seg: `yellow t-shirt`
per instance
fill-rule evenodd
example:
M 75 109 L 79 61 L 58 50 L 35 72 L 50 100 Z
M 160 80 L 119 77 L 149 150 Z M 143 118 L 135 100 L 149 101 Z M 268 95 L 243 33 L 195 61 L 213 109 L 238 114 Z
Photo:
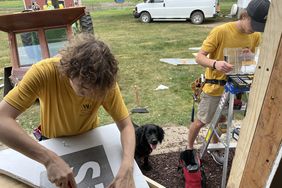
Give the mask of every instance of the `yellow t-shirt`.
M 261 36 L 260 33 L 256 32 L 252 34 L 245 34 L 240 32 L 236 25 L 236 22 L 231 22 L 219 26 L 214 28 L 210 33 L 203 43 L 201 50 L 209 53 L 209 58 L 217 60 L 224 60 L 224 56 L 223 52 L 224 48 L 249 48 L 254 54 L 255 48 L 259 45 Z M 203 91 L 207 94 L 213 96 L 221 96 L 224 90 L 224 87 L 216 84 L 212 84 L 206 83 L 203 88 Z M 205 71 L 205 78 L 207 79 L 226 80 L 226 75 L 221 72 L 208 67 Z
M 114 121 L 119 121 L 124 119 L 129 116 L 129 114 L 122 98 L 118 84 L 103 97 L 98 98 L 94 96 L 90 98 L 77 96 L 71 86 L 68 78 L 59 72 L 56 65 L 61 60 L 58 58 L 50 58 L 33 65 L 25 75 L 24 77 L 15 88 L 8 93 L 4 98 L 5 101 L 20 111 L 24 111 L 32 105 L 37 98 L 39 98 L 40 106 L 40 122 L 42 130 L 42 134 L 48 138 L 81 134 L 98 126 L 98 109 L 101 105 L 111 115 Z

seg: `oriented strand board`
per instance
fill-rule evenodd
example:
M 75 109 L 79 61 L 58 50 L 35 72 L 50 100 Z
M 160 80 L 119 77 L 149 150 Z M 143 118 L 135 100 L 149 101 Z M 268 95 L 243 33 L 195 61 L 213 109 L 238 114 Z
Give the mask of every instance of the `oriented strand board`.
M 268 87 L 265 97 L 260 115 L 258 121 L 256 131 L 254 134 L 254 138 L 249 152 L 248 158 L 242 178 L 241 185 L 245 187 L 264 187 L 266 183 L 276 157 L 279 150 L 282 142 L 282 127 L 281 129 L 282 121 L 282 104 L 281 106 L 282 100 L 282 79 L 281 75 L 282 71 L 282 40 L 280 40 L 280 44 L 273 68 Z
M 120 141 L 120 133 L 115 123 L 110 125 L 102 126 L 81 135 L 70 137 L 50 139 L 39 143 L 52 150 L 64 159 L 73 169 L 74 175 L 79 188 L 89 187 L 89 186 L 97 188 L 106 187 L 117 173 L 122 159 L 122 149 Z M 52 188 L 54 187 L 47 179 L 46 169 L 40 164 L 11 149 L 8 149 L 0 151 L 0 172 L 12 177 L 33 187 L 44 187 Z M 134 179 L 137 188 L 149 188 L 149 187 L 136 163 L 134 165 Z M 2 181 L 0 175 L 0 183 Z M 18 186 L 13 186 L 11 187 L 15 188 Z M 23 188 L 20 184 L 19 187 Z
M 269 94 L 273 94 L 271 90 L 276 89 L 277 93 L 282 93 L 281 86 L 282 70 L 276 70 L 281 58 L 277 56 L 279 43 L 281 42 L 282 26 L 281 22 L 282 16 L 282 1 L 278 0 L 272 0 L 269 11 L 268 18 L 264 34 L 263 35 L 263 42 L 261 48 L 261 52 L 255 74 L 255 76 L 250 93 L 247 113 L 240 130 L 240 136 L 234 157 L 227 187 L 233 188 L 242 187 L 263 187 L 262 184 L 266 183 L 273 158 L 277 152 L 277 141 L 281 138 L 280 134 L 281 128 L 277 129 L 281 122 L 278 118 L 281 114 L 281 110 L 278 106 L 272 107 L 270 104 L 274 105 L 281 104 L 280 98 L 276 96 L 274 101 L 269 101 Z M 267 155 L 268 160 L 264 162 L 266 155 Z M 279 76 L 274 76 L 279 73 Z M 261 153 L 264 155 L 260 157 Z M 258 163 L 256 166 L 254 162 Z

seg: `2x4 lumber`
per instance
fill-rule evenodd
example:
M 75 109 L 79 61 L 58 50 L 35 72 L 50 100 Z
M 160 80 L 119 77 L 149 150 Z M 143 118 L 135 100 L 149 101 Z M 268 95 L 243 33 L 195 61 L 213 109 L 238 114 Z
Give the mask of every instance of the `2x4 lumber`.
M 150 188 L 165 188 L 165 187 L 155 181 L 144 175 L 143 175 Z
M 239 139 L 232 165 L 227 187 L 231 188 L 244 187 L 264 187 L 272 168 L 272 164 L 278 152 L 279 146 L 281 143 L 281 114 L 282 110 L 279 104 L 281 105 L 281 96 L 282 91 L 281 46 L 282 27 L 281 23 L 282 17 L 282 0 L 272 0 L 270 7 L 265 30 L 258 63 L 254 79 L 250 93 L 247 113 L 241 127 Z

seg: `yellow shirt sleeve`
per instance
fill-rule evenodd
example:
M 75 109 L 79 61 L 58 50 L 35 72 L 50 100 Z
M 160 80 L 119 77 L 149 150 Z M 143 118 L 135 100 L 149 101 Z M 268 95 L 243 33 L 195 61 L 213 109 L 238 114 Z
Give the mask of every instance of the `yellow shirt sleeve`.
M 22 112 L 31 106 L 35 101 L 38 97 L 40 85 L 40 83 L 44 83 L 41 81 L 42 77 L 37 69 L 35 65 L 33 65 L 27 72 L 24 76 L 22 80 L 18 83 L 18 85 L 11 90 L 4 98 L 5 101 L 17 109 Z
M 122 97 L 120 89 L 117 83 L 115 87 L 115 88 L 107 94 L 102 104 L 104 108 L 111 116 L 115 122 L 121 121 L 129 116 L 129 113 Z
M 205 51 L 206 52 L 211 53 L 216 51 L 219 45 L 220 41 L 222 41 L 222 32 L 220 28 L 221 27 L 217 27 L 213 29 L 212 30 L 205 40 L 204 41 L 202 45 L 201 50 Z

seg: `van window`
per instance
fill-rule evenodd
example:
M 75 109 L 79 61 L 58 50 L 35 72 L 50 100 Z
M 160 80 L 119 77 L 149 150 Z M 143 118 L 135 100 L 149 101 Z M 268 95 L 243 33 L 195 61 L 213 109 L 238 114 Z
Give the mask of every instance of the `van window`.
M 148 3 L 163 3 L 165 1 L 163 0 L 147 0 Z

